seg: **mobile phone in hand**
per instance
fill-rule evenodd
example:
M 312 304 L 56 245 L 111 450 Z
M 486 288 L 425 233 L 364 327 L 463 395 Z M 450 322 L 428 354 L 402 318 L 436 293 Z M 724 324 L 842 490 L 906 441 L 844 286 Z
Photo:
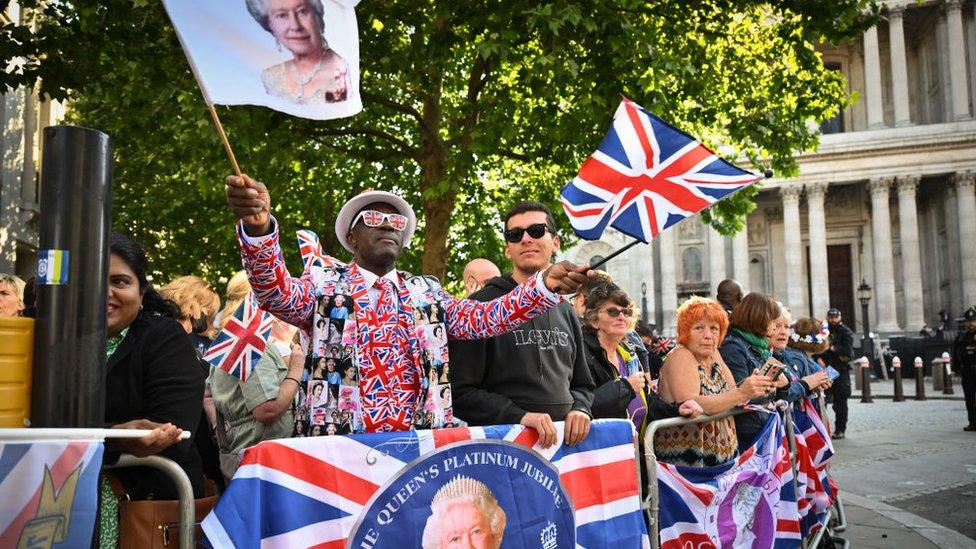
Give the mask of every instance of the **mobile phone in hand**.
M 784 369 L 784 365 L 779 361 L 773 357 L 769 357 L 766 361 L 758 370 L 759 374 L 763 376 L 766 376 L 771 374 L 775 374 L 777 370 L 781 371 Z
M 832 381 L 838 378 L 840 374 L 836 369 L 831 366 L 827 366 L 825 369 L 829 380 Z

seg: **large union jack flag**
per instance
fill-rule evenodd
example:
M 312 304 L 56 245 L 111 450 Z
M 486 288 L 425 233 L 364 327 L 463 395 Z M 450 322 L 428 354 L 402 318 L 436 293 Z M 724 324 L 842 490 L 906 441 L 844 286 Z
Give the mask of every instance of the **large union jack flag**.
M 785 429 L 778 414 L 770 414 L 754 445 L 736 459 L 715 467 L 682 467 L 658 461 L 657 467 L 660 507 L 660 525 L 661 549 L 680 549 L 684 547 L 741 547 L 791 549 L 801 546 L 799 516 Z
M 562 204 L 577 235 L 584 239 L 596 240 L 609 225 L 646 243 L 672 225 L 759 180 L 761 176 L 737 168 L 685 133 L 669 125 L 629 99 L 624 98 L 616 111 L 612 125 L 597 151 L 584 162 L 576 178 L 562 189 Z
M 504 441 L 523 448 L 532 448 L 533 454 L 550 463 L 557 471 L 559 484 L 569 498 L 576 547 L 650 547 L 641 507 L 632 423 L 625 420 L 594 420 L 588 438 L 573 447 L 562 443 L 563 424 L 557 423 L 558 442 L 547 450 L 537 446 L 538 433 L 522 426 L 494 426 L 265 441 L 245 451 L 240 467 L 212 513 L 201 523 L 208 543 L 214 547 L 311 547 L 337 549 L 348 547 L 359 524 L 385 503 L 389 519 L 428 513 L 430 478 L 407 489 L 417 497 L 407 499 L 405 489 L 391 499 L 383 497 L 399 474 L 413 475 L 418 462 L 436 469 L 441 460 L 420 461 L 436 452 L 460 452 L 478 442 Z M 520 496 L 527 515 L 545 510 L 534 508 L 530 494 L 512 495 L 513 478 L 520 474 L 512 468 L 486 480 L 489 489 L 503 501 Z M 521 512 L 509 506 L 504 547 L 561 547 L 532 536 L 520 536 L 523 524 L 519 520 Z M 411 521 L 396 523 L 410 541 L 407 546 L 420 547 L 420 532 L 411 530 Z M 398 545 L 383 539 L 354 547 L 389 547 Z M 465 466 L 464 471 L 477 470 L 477 464 Z M 516 470 L 525 471 L 525 461 Z M 440 467 L 442 477 L 450 475 Z
M 225 325 L 207 351 L 203 358 L 213 366 L 229 374 L 240 378 L 243 383 L 264 352 L 274 326 L 274 317 L 260 308 L 252 292 L 250 292 Z

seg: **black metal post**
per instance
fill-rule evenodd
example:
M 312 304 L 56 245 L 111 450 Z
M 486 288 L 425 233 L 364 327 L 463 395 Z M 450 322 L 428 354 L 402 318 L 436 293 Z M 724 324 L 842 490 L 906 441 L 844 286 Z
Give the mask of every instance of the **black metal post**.
M 902 378 L 901 361 L 899 357 L 894 357 L 892 360 L 894 386 L 893 401 L 896 402 L 900 402 L 905 401 L 905 398 L 903 390 Z
M 926 397 L 924 383 L 924 362 L 920 357 L 916 357 L 914 362 L 915 372 L 916 393 L 915 400 L 922 401 L 926 400 Z
M 868 303 L 865 299 L 861 301 L 862 311 L 862 324 L 863 332 L 861 345 L 862 355 L 868 357 L 869 361 L 873 358 L 873 345 L 871 345 L 870 330 L 870 325 L 868 307 Z
M 865 362 L 863 360 L 858 363 L 859 369 L 859 373 L 862 377 L 861 392 L 862 392 L 861 403 L 872 403 L 873 401 L 871 393 L 870 378 L 870 361 Z
M 943 355 L 942 365 L 943 371 L 943 394 L 950 395 L 954 394 L 954 391 L 952 381 L 951 364 L 950 360 L 947 356 Z
M 44 129 L 39 232 L 37 312 L 31 422 L 34 427 L 96 427 L 104 424 L 104 405 L 108 247 L 111 214 L 112 140 L 107 134 L 90 129 L 68 126 L 52 126 Z

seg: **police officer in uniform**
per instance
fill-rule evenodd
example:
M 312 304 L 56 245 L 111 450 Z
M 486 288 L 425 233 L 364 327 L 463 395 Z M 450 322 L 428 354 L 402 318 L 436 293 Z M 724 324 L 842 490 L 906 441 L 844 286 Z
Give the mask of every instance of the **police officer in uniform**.
M 829 326 L 829 333 L 830 347 L 821 357 L 826 364 L 836 369 L 840 375 L 833 383 L 832 387 L 828 390 L 832 395 L 835 418 L 834 432 L 832 438 L 837 439 L 844 439 L 848 416 L 848 406 L 847 401 L 851 394 L 850 363 L 853 353 L 853 333 L 847 326 L 843 324 L 841 311 L 835 308 L 830 308 L 827 314 L 827 319 Z
M 963 430 L 972 432 L 976 430 L 976 308 L 971 307 L 963 314 L 965 332 L 961 329 L 953 342 L 952 353 L 953 361 L 961 376 L 968 417 L 968 424 Z

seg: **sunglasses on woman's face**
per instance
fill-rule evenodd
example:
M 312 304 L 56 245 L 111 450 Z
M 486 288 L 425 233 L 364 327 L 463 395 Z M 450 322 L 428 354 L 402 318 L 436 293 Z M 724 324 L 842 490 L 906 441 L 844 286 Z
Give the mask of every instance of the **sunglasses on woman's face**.
M 362 210 L 354 219 L 351 226 L 355 226 L 358 221 L 362 218 L 364 225 L 371 228 L 380 227 L 383 223 L 388 221 L 391 227 L 397 231 L 401 231 L 405 229 L 407 225 L 407 220 L 406 216 L 396 213 L 386 213 L 373 210 Z
M 635 312 L 633 308 L 623 308 L 609 307 L 604 310 L 609 317 L 615 318 L 621 315 L 625 317 L 629 318 L 633 316 Z
M 542 238 L 548 230 L 548 227 L 546 223 L 537 223 L 524 228 L 519 227 L 506 230 L 503 234 L 507 242 L 512 243 L 516 243 L 521 241 L 525 233 L 527 232 L 531 238 L 536 239 Z

